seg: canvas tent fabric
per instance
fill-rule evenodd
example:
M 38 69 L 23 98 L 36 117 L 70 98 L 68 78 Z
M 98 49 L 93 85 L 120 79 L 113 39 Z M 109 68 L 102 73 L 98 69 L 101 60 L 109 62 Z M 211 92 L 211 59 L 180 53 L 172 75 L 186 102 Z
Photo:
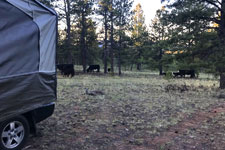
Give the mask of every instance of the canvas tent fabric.
M 53 102 L 56 98 L 56 69 L 55 65 L 56 57 L 56 46 L 57 24 L 57 14 L 51 9 L 46 7 L 36 0 L 0 0 L 0 121 L 16 114 L 23 113 Z

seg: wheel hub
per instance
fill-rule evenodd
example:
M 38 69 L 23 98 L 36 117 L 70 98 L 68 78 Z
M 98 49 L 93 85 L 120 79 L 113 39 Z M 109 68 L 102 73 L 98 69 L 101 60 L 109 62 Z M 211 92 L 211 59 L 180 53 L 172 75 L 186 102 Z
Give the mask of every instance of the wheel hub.
M 17 147 L 22 141 L 24 137 L 24 128 L 22 124 L 23 123 L 21 123 L 17 121 L 12 121 L 14 122 L 11 122 L 4 127 L 6 128 L 4 128 L 1 136 L 1 140 L 3 144 L 6 148 L 11 149 Z

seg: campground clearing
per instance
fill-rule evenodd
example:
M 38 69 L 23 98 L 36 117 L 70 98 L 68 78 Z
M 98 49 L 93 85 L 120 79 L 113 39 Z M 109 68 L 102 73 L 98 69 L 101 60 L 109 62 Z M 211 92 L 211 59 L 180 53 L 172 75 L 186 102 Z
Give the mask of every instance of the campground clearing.
M 224 96 L 225 92 L 218 89 L 218 80 L 204 78 L 194 79 L 187 78 L 183 79 L 179 78 L 175 79 L 167 80 L 157 74 L 145 72 L 139 73 L 132 73 L 128 72 L 121 77 L 115 76 L 94 74 L 90 75 L 77 75 L 73 78 L 64 78 L 59 75 L 58 82 L 58 99 L 55 111 L 53 116 L 37 125 L 38 129 L 38 136 L 30 138 L 24 150 L 152 150 L 168 150 L 195 149 L 214 150 L 225 149 L 225 100 Z

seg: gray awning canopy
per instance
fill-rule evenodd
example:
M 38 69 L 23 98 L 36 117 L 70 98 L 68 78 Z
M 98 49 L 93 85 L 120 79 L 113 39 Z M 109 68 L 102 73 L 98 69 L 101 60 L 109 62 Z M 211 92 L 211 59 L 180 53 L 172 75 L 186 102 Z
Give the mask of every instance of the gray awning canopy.
M 44 6 L 39 2 L 35 0 L 7 0 L 5 1 L 9 3 L 20 10 L 31 18 L 32 18 L 33 24 L 34 24 L 38 27 L 39 33 L 39 40 L 38 38 L 39 44 L 39 51 L 40 55 L 39 70 L 41 72 L 54 72 L 55 70 L 55 58 L 51 57 L 54 55 L 55 57 L 56 38 L 55 40 L 56 34 L 56 13 L 52 10 Z M 27 34 L 25 33 L 30 31 L 28 30 L 34 30 L 29 28 L 28 28 L 21 34 Z M 11 16 L 11 18 L 15 19 L 19 16 L 15 15 L 13 16 L 15 17 Z M 29 40 L 27 41 L 23 41 L 25 42 L 29 42 Z
M 57 15 L 55 11 L 43 5 L 37 0 L 0 0 L 0 120 L 5 117 L 8 116 L 37 108 L 56 99 L 56 70 L 55 66 L 56 58 L 56 46 L 57 24 Z

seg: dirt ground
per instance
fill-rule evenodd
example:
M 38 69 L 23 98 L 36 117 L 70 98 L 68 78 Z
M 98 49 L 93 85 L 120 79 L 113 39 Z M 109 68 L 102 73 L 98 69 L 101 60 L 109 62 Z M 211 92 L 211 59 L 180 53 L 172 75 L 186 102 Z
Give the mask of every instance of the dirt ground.
M 37 137 L 31 136 L 24 150 L 193 150 L 225 150 L 225 92 L 218 89 L 218 80 L 201 79 L 177 79 L 167 80 L 157 75 L 147 73 L 137 74 L 128 74 L 122 77 L 90 75 L 78 75 L 71 79 L 59 77 L 58 82 L 58 99 L 54 115 L 46 120 L 38 124 L 38 133 Z

